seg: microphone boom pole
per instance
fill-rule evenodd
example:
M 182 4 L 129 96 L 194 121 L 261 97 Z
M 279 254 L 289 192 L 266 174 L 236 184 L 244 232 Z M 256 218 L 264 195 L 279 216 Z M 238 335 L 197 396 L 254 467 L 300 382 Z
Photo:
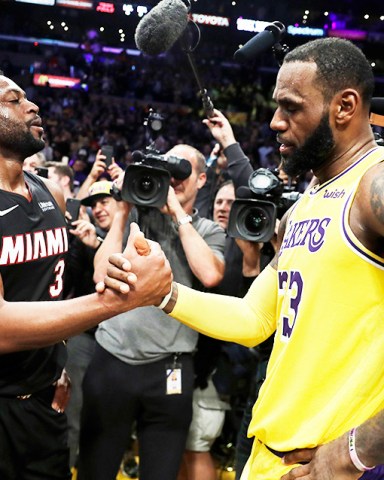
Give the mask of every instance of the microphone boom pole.
M 196 81 L 199 88 L 199 94 L 202 100 L 203 107 L 206 114 L 209 119 L 214 115 L 214 106 L 207 92 L 207 89 L 203 87 L 200 78 L 194 58 L 192 54 L 193 50 L 191 46 L 191 42 L 189 33 L 188 28 L 189 24 L 193 24 L 197 29 L 200 36 L 200 31 L 198 26 L 194 22 L 190 21 L 187 26 L 182 35 L 180 39 L 180 44 L 183 50 L 186 54 L 194 76 Z

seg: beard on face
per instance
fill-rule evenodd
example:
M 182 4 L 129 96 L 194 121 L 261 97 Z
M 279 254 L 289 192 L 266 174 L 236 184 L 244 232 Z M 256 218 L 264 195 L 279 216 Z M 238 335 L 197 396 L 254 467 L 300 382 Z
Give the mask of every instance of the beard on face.
M 24 160 L 26 158 L 42 150 L 45 146 L 45 141 L 41 138 L 35 138 L 29 129 L 27 129 L 25 125 L 18 122 L 13 122 L 9 119 L 6 119 L 6 128 L 0 128 L 0 145 L 3 150 L 7 150 Z
M 310 170 L 315 170 L 325 163 L 335 145 L 333 134 L 329 122 L 329 112 L 327 111 L 322 117 L 317 127 L 305 142 L 302 147 L 297 148 L 291 156 L 282 157 L 282 168 L 288 175 L 294 177 L 304 173 Z

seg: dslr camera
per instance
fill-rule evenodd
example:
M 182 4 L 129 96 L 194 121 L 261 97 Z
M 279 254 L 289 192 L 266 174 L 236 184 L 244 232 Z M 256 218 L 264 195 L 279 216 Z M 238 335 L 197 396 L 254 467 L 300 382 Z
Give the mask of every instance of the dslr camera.
M 276 219 L 280 219 L 284 214 L 302 195 L 298 192 L 294 191 L 294 187 L 288 185 L 284 185 L 277 175 L 277 171 L 273 171 L 263 168 L 259 168 L 252 173 L 248 180 L 248 187 L 239 187 L 236 192 L 237 198 L 233 203 L 231 208 L 228 225 L 228 236 L 256 242 L 269 242 L 274 235 Z
M 133 163 L 128 166 L 125 171 L 121 195 L 122 200 L 140 206 L 160 208 L 166 203 L 171 177 L 180 180 L 184 180 L 190 176 L 191 172 L 191 165 L 188 160 L 175 156 L 164 156 L 155 147 L 153 140 L 150 145 L 146 147 L 145 152 L 139 151 L 133 152 Z M 164 117 L 150 110 L 149 115 L 144 124 L 153 131 L 160 131 Z

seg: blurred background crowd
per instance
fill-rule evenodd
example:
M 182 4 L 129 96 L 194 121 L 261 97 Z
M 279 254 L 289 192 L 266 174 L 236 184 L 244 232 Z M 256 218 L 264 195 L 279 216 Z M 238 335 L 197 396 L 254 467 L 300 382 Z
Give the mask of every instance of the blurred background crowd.
M 92 191 L 92 185 L 101 180 L 114 180 L 133 160 L 133 152 L 144 149 L 153 141 L 158 152 L 165 153 L 178 144 L 187 144 L 199 150 L 209 164 L 214 153 L 218 158 L 217 141 L 203 120 L 205 116 L 198 87 L 185 54 L 177 44 L 164 54 L 154 57 L 141 54 L 134 45 L 134 32 L 139 16 L 126 17 L 55 7 L 45 7 L 22 2 L 2 1 L 0 21 L 0 70 L 24 88 L 29 99 L 39 106 L 45 132 L 46 147 L 25 167 L 33 171 L 38 166 L 48 165 L 50 178 L 68 179 L 66 197 L 93 198 L 87 205 L 90 218 L 96 225 L 88 261 L 87 287 L 92 288 L 93 251 L 99 247 L 111 224 L 103 225 L 103 209 L 108 211 L 108 202 L 116 208 L 108 190 Z M 235 138 L 253 171 L 260 167 L 277 169 L 279 165 L 278 145 L 269 124 L 274 111 L 272 96 L 278 63 L 271 50 L 244 66 L 233 61 L 233 52 L 251 37 L 250 33 L 214 30 L 204 26 L 200 43 L 193 53 L 202 81 L 216 109 L 223 113 L 230 123 Z M 233 350 L 227 345 L 226 363 L 221 371 L 233 382 L 229 408 L 220 443 L 216 445 L 216 455 L 224 465 L 233 465 L 235 440 L 252 382 L 255 393 L 264 375 L 258 369 L 265 366 L 270 346 L 260 351 Z M 299 1 L 293 9 L 285 1 L 261 6 L 257 1 L 225 2 L 219 0 L 193 2 L 193 10 L 226 18 L 242 14 L 265 21 L 281 20 L 288 23 L 305 25 L 305 3 Z M 372 9 L 371 23 L 364 25 L 364 11 L 360 3 L 344 0 L 333 6 L 333 20 L 345 28 L 366 29 L 376 33 L 378 40 L 360 44 L 371 57 L 377 83 L 377 95 L 382 95 L 384 66 L 377 53 L 384 42 L 384 18 L 380 17 L 379 5 L 372 0 L 363 6 Z M 117 166 L 105 173 L 99 151 L 103 145 L 112 145 Z M 162 128 L 152 136 L 148 134 L 146 123 L 151 110 L 163 116 Z M 82 295 L 84 266 L 75 259 L 73 265 L 73 278 L 79 282 L 77 293 L 70 289 L 68 295 Z M 324 1 L 312 2 L 312 26 L 324 25 Z M 55 77 L 75 78 L 79 80 L 73 88 L 55 88 L 51 80 Z M 230 176 L 226 171 L 229 163 L 216 161 L 214 174 L 223 184 Z M 134 479 L 137 472 L 136 463 L 129 454 L 122 468 Z M 310 176 L 295 179 L 295 189 L 302 193 L 310 180 Z M 292 47 L 302 40 L 288 36 L 287 41 Z M 70 169 L 56 170 L 54 165 L 64 165 Z M 149 9 L 158 2 L 147 1 L 145 5 Z M 127 8 L 138 9 L 138 4 L 126 4 Z M 114 8 L 122 8 L 121 2 L 113 2 Z M 77 250 L 82 252 L 83 245 L 77 242 Z M 217 193 L 218 182 L 210 193 Z M 382 133 L 380 127 L 374 127 L 378 134 Z

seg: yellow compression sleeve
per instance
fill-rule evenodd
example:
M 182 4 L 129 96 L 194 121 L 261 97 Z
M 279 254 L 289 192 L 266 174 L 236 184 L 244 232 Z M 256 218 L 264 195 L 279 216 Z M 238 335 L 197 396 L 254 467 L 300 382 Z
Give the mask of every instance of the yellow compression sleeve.
M 269 337 L 276 330 L 277 275 L 277 271 L 268 265 L 252 284 L 248 292 L 244 298 L 240 298 L 208 293 L 199 292 L 185 286 L 178 284 L 178 295 L 176 304 L 170 315 L 186 325 L 208 336 L 219 339 L 238 343 L 250 347 L 257 345 Z

